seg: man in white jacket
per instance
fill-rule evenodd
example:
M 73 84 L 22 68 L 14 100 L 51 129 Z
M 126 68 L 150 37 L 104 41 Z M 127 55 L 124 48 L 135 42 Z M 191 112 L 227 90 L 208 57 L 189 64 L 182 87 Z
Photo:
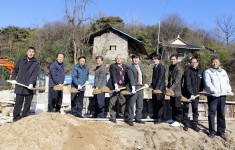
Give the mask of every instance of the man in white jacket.
M 208 106 L 209 112 L 208 116 L 209 126 L 209 137 L 213 138 L 217 135 L 218 135 L 225 140 L 226 140 L 225 132 L 226 124 L 225 120 L 224 111 L 226 100 L 226 96 L 222 96 L 228 93 L 231 93 L 231 87 L 230 85 L 228 76 L 225 70 L 220 67 L 220 62 L 219 58 L 215 57 L 211 59 L 211 67 L 204 72 L 205 90 L 207 93 L 211 94 L 211 95 L 207 97 L 208 101 Z M 216 133 L 215 128 L 215 116 L 217 110 L 217 133 Z

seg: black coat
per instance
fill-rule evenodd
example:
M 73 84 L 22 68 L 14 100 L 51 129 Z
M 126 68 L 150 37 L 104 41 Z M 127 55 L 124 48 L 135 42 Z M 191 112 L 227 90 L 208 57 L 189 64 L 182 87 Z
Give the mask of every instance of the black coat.
M 27 86 L 32 83 L 35 88 L 37 78 L 39 74 L 40 68 L 38 61 L 34 58 L 30 61 L 28 61 L 26 56 L 21 58 L 17 61 L 17 62 L 15 67 L 13 71 L 11 79 L 14 80 L 15 80 L 19 83 L 23 84 Z M 20 94 L 27 95 L 33 94 L 33 91 L 26 88 L 27 87 L 21 87 L 23 86 L 16 85 L 15 92 L 16 94 Z
M 155 67 L 153 67 L 152 81 L 151 85 L 153 89 L 158 89 L 162 91 L 163 92 L 164 92 L 166 88 L 165 85 L 165 71 L 166 71 L 164 66 L 161 64 L 159 64 Z
M 183 82 L 182 95 L 186 97 L 186 98 L 190 98 L 191 95 L 195 95 L 194 96 L 198 94 L 198 93 L 200 93 L 198 92 L 203 90 L 203 70 L 199 69 L 194 69 L 190 67 L 190 68 L 187 69 L 184 73 L 183 78 Z
M 112 90 L 114 90 L 115 89 L 114 84 L 116 83 L 118 84 L 119 79 L 120 81 L 120 66 L 119 68 L 118 64 L 115 63 L 115 64 L 110 65 L 109 72 L 110 70 L 110 77 L 107 83 L 107 86 Z M 124 72 L 124 83 L 121 85 L 119 86 L 126 86 L 126 85 L 128 81 L 127 73 L 128 67 L 124 64 L 122 64 L 122 65 Z

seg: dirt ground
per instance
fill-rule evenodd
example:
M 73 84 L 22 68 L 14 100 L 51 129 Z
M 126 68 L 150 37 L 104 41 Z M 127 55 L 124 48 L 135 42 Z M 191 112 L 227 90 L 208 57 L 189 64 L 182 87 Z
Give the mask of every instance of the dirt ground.
M 0 149 L 28 149 L 32 150 L 43 149 L 50 149 L 79 150 L 77 149 L 86 150 L 119 150 L 123 149 L 130 150 L 150 150 L 154 149 L 159 150 L 177 150 L 188 149 L 201 150 L 224 149 L 235 150 L 235 121 L 227 121 L 227 128 L 226 133 L 229 139 L 226 141 L 217 136 L 213 139 L 208 138 L 205 132 L 207 128 L 207 122 L 200 122 L 200 127 L 202 130 L 198 133 L 190 129 L 186 132 L 180 127 L 171 127 L 166 123 L 155 125 L 151 122 L 149 122 L 144 125 L 137 124 L 133 127 L 131 127 L 119 120 L 117 124 L 107 121 L 87 121 L 76 118 L 73 116 L 68 114 L 64 115 L 52 113 L 41 113 L 41 114 L 29 116 L 16 122 L 6 124 L 0 128 Z

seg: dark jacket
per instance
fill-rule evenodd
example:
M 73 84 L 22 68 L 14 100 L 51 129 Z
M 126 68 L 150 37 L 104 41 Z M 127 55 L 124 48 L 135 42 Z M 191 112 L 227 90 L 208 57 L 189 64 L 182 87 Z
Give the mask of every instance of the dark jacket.
M 161 64 L 159 64 L 155 67 L 153 67 L 152 81 L 151 85 L 153 89 L 158 89 L 162 91 L 163 92 L 164 92 L 166 87 L 165 86 L 165 67 Z
M 138 73 L 136 68 L 134 64 L 132 64 L 128 69 L 128 79 L 129 81 L 127 85 L 127 90 L 130 91 L 132 90 L 132 86 L 137 86 L 138 80 Z M 140 71 L 141 69 L 142 77 L 142 85 L 146 84 L 145 83 L 144 77 L 144 73 L 141 65 L 139 65 Z M 136 90 L 138 89 L 137 87 Z
M 181 90 L 181 85 L 182 87 L 181 83 L 183 72 L 183 71 L 178 64 L 174 65 L 170 65 L 169 69 L 168 82 L 167 88 L 173 90 L 175 94 L 174 95 L 173 97 L 178 97 L 182 95 Z
M 199 69 L 195 69 L 190 67 L 190 68 L 187 69 L 184 73 L 183 78 L 183 82 L 182 95 L 186 97 L 186 98 L 190 98 L 191 95 L 196 95 L 201 91 L 202 91 L 204 86 L 203 85 L 203 70 Z
M 118 84 L 119 79 L 120 81 L 120 66 L 119 68 L 118 64 L 114 63 L 115 64 L 110 65 L 110 70 L 109 68 L 110 73 L 110 77 L 108 81 L 107 86 L 112 90 L 114 90 L 115 89 L 114 84 L 116 83 Z M 127 73 L 128 67 L 124 64 L 122 64 L 122 65 L 124 72 L 124 83 L 121 85 L 119 86 L 126 86 L 126 85 L 128 81 Z
M 55 85 L 62 84 L 64 83 L 65 75 L 65 68 L 64 63 L 60 64 L 59 65 L 58 61 L 54 61 L 50 66 L 50 70 L 48 71 L 50 71 L 49 82 L 49 87 L 54 87 Z
M 78 64 L 77 64 L 73 67 L 71 77 L 72 75 L 72 80 L 71 87 L 77 88 L 79 84 L 80 86 L 81 84 L 81 86 L 85 84 L 86 81 L 88 81 L 89 74 L 89 70 L 86 66 L 86 65 L 81 66 Z M 81 91 L 84 91 L 85 89 L 85 87 L 83 87 Z
M 97 66 L 95 70 L 95 75 L 94 84 L 94 88 L 98 88 L 99 89 L 106 85 L 106 69 L 105 65 L 100 65 L 102 66 Z
M 37 62 L 36 58 L 32 58 L 32 60 L 28 61 L 26 56 L 21 58 L 20 58 L 17 62 L 13 71 L 11 79 L 16 81 L 27 86 L 32 83 L 35 88 L 37 78 L 39 74 L 40 68 L 38 61 Z M 30 90 L 25 87 L 24 87 L 17 85 L 16 84 L 15 92 L 16 94 L 31 95 L 33 94 L 33 90 Z

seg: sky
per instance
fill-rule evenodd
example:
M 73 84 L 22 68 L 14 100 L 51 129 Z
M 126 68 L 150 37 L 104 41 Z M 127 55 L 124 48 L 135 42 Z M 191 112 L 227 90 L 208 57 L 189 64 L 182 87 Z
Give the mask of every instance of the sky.
M 86 16 L 98 17 L 99 16 L 118 16 L 123 19 L 125 23 L 131 23 L 135 22 L 140 24 L 149 25 L 153 25 L 157 24 L 166 17 L 171 14 L 175 13 L 187 22 L 189 26 L 196 26 L 208 30 L 214 29 L 216 25 L 215 23 L 216 17 L 224 15 L 229 15 L 233 16 L 233 21 L 235 21 L 235 0 L 93 0 L 87 7 Z M 64 0 L 0 0 L 0 28 L 4 28 L 9 26 L 26 27 L 34 28 L 37 27 L 42 27 L 45 23 L 59 21 L 63 20 L 65 15 L 65 7 Z

